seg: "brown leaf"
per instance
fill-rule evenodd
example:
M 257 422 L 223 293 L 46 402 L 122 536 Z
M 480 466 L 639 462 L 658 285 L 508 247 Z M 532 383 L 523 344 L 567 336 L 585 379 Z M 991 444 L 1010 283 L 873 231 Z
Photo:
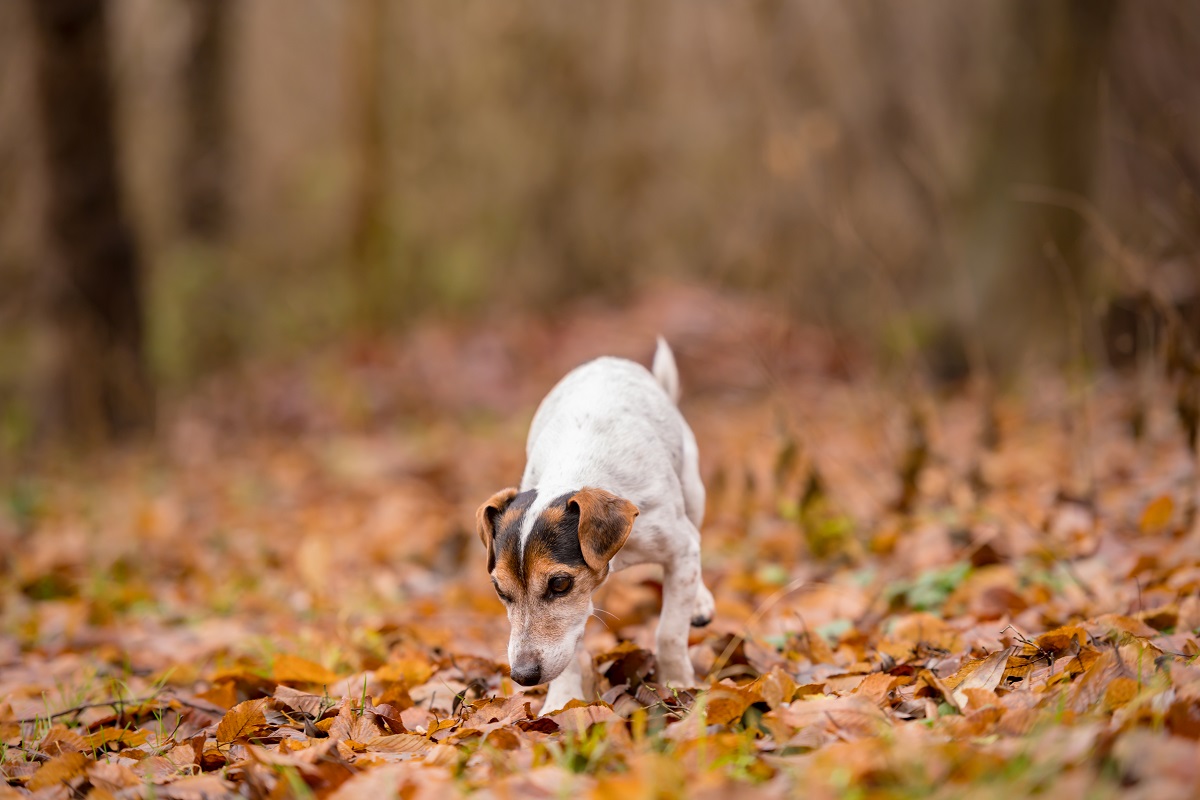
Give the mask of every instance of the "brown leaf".
M 1106 686 L 1104 694 L 1104 704 L 1107 709 L 1112 710 L 1122 707 L 1127 704 L 1137 695 L 1139 688 L 1137 682 L 1128 676 L 1117 676 Z
M 41 789 L 60 785 L 84 774 L 89 764 L 94 763 L 80 752 L 70 752 L 49 760 L 40 767 L 27 784 L 28 789 L 35 792 Z
M 162 800 L 210 800 L 214 798 L 234 796 L 235 785 L 215 775 L 199 775 L 178 780 L 162 786 L 156 786 L 154 796 Z
M 1125 671 L 1115 653 L 1112 649 L 1104 649 L 1094 662 L 1073 685 L 1068 698 L 1068 708 L 1079 713 L 1086 711 L 1104 696 L 1111 682 L 1119 676 L 1125 676 Z
M 115 793 L 129 787 L 141 785 L 143 780 L 125 765 L 102 761 L 93 763 L 87 769 L 88 779 L 94 787 Z
M 955 703 L 961 708 L 968 708 L 968 699 L 963 690 L 970 689 L 980 689 L 986 692 L 994 692 L 1004 675 L 1009 658 L 1015 651 L 1016 647 L 1010 647 L 1001 651 L 997 651 L 986 658 L 972 663 L 969 667 L 964 667 L 955 677 L 959 679 L 953 683 L 947 679 L 947 684 L 956 686 L 953 690 Z
M 886 673 L 873 673 L 867 675 L 855 690 L 853 695 L 861 697 L 880 707 L 886 707 L 888 703 L 888 696 L 899 679 Z
M 757 691 L 771 709 L 777 708 L 781 705 L 791 701 L 796 695 L 797 685 L 794 679 L 777 666 L 767 674 L 757 679 L 750 686 L 744 687 L 749 691 Z
M 551 718 L 564 730 L 578 732 L 584 732 L 594 724 L 622 721 L 622 718 L 606 705 L 601 703 L 595 703 L 582 706 L 569 707 L 551 714 Z
M 338 681 L 338 676 L 324 667 L 311 661 L 289 654 L 275 656 L 272 667 L 272 678 L 279 683 L 294 683 L 324 685 L 330 685 Z
M 727 725 L 739 720 L 750 705 L 760 699 L 756 693 L 725 684 L 720 683 L 713 686 L 702 696 L 695 709 L 702 703 L 707 724 Z
M 38 749 L 51 756 L 60 755 L 67 752 L 81 752 L 90 748 L 88 741 L 79 733 L 68 729 L 60 725 L 56 725 L 49 730 L 38 745 Z
M 118 748 L 131 747 L 136 747 L 146 742 L 148 736 L 142 731 L 123 728 L 104 728 L 88 735 L 87 739 L 89 747 L 96 750 L 104 749 L 110 745 L 116 744 Z
M 529 701 L 524 695 L 517 695 L 507 698 L 496 698 L 471 705 L 469 719 L 474 726 L 484 723 L 498 723 L 505 724 L 532 717 Z
M 330 726 L 328 732 L 331 739 L 335 741 L 350 740 L 357 742 L 365 742 L 370 741 L 386 733 L 374 715 L 368 711 L 351 707 L 350 703 L 344 701 L 341 710 Z
M 1039 648 L 1057 655 L 1071 650 L 1076 647 L 1086 644 L 1089 638 L 1087 632 L 1082 628 L 1076 625 L 1068 625 L 1051 630 L 1036 637 L 1035 642 Z
M 959 711 L 962 711 L 957 699 L 949 686 L 929 669 L 921 669 L 917 675 L 918 687 L 923 684 L 931 689 L 947 703 Z
M 1170 495 L 1162 495 L 1149 502 L 1143 511 L 1139 520 L 1139 529 L 1144 534 L 1150 534 L 1162 531 L 1170 523 L 1174 510 L 1174 501 Z
M 888 717 L 876 706 L 863 698 L 855 696 L 840 697 L 821 697 L 796 701 L 789 705 L 769 712 L 763 717 L 776 720 L 794 731 L 816 725 L 831 733 L 851 738 L 882 735 L 890 726 Z
M 367 749 L 374 752 L 387 753 L 422 753 L 434 746 L 434 742 L 424 736 L 406 733 L 378 736 L 367 742 Z
M 425 683 L 433 674 L 434 668 L 428 661 L 418 657 L 405 657 L 385 664 L 374 672 L 376 679 L 382 682 L 400 682 L 410 688 Z
M 228 709 L 236 705 L 237 699 L 236 683 L 232 680 L 213 682 L 209 689 L 198 694 L 197 697 L 223 709 Z
M 218 744 L 224 744 L 248 740 L 260 732 L 267 725 L 263 711 L 266 703 L 266 698 L 243 702 L 233 707 L 222 719 L 217 728 L 216 737 Z
M 488 733 L 484 740 L 486 744 L 500 750 L 509 751 L 520 749 L 520 740 L 512 730 L 507 728 L 499 728 Z
M 325 696 L 308 693 L 286 686 L 277 686 L 273 695 L 275 700 L 293 709 L 310 715 L 315 718 L 319 716 L 332 702 Z

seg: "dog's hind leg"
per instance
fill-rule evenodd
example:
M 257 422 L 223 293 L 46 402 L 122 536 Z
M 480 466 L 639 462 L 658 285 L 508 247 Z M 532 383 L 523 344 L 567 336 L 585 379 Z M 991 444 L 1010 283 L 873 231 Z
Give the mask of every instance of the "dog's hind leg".
M 680 475 L 680 481 L 684 502 L 686 515 L 695 527 L 697 537 L 705 515 L 706 492 L 699 471 L 698 448 L 694 435 L 686 423 L 684 427 L 683 456 L 683 465 Z M 693 627 L 704 627 L 712 621 L 714 610 L 714 602 L 712 594 L 704 584 L 702 575 L 698 583 L 690 621 Z

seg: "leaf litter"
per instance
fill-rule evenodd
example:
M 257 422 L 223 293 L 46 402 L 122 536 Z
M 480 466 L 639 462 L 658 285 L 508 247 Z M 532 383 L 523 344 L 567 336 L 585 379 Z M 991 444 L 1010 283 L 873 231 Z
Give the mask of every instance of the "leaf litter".
M 821 797 L 1074 794 L 1190 797 L 1200 790 L 1200 553 L 1195 468 L 1165 400 L 1134 438 L 1126 421 L 1146 389 L 1106 377 L 1089 394 L 1086 436 L 1079 431 L 1079 390 L 1048 373 L 1028 378 L 1033 389 L 991 405 L 969 388 L 947 396 L 896 383 L 823 334 L 738 299 L 669 286 L 617 310 L 586 306 L 557 321 L 503 318 L 464 328 L 433 322 L 401 341 L 369 340 L 316 352 L 305 368 L 266 365 L 254 374 L 221 377 L 176 402 L 161 446 L 12 473 L 0 525 L 5 579 L 0 597 L 0 796 L 123 798 L 706 796 Z M 687 384 L 683 408 L 698 435 L 709 496 L 703 563 L 718 606 L 712 626 L 691 632 L 691 654 L 701 685 L 674 690 L 657 684 L 652 639 L 662 586 L 653 568 L 616 575 L 596 599 L 601 620 L 589 627 L 589 700 L 541 717 L 544 689 L 518 690 L 503 661 L 508 626 L 487 580 L 471 521 L 476 503 L 520 474 L 524 427 L 539 397 L 567 368 L 604 349 L 644 360 L 658 331 L 673 341 Z

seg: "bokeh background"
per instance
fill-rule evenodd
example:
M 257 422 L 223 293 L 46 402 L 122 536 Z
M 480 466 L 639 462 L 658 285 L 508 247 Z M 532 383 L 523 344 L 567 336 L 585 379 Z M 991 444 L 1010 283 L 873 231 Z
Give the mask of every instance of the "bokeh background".
M 0 4 L 0 414 L 6 451 L 49 439 L 99 440 L 141 428 L 209 376 L 269 360 L 301 361 L 315 346 L 401 337 L 431 318 L 463 323 L 521 313 L 553 317 L 586 302 L 627 304 L 651 287 L 699 285 L 758 298 L 889 366 L 949 385 L 980 375 L 1002 387 L 1020 379 L 1031 362 L 1097 371 L 1144 362 L 1195 372 L 1194 357 L 1169 363 L 1199 328 L 1200 12 L 1193 3 L 1080 0 L 856 2 L 462 3 L 374 0 L 33 0 Z

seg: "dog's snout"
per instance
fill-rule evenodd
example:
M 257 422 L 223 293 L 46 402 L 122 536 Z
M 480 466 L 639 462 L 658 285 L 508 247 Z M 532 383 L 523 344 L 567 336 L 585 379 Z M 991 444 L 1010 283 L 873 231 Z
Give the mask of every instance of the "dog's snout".
M 523 686 L 533 686 L 541 683 L 541 664 L 535 661 L 513 663 L 511 670 L 511 677 L 517 683 Z

